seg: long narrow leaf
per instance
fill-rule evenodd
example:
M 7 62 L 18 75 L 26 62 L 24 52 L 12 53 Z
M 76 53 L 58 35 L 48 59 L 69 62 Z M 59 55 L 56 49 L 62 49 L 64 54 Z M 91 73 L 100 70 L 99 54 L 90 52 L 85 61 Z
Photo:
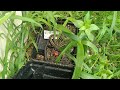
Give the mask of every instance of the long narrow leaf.
M 74 41 L 73 41 L 69 43 L 66 47 L 57 58 L 56 61 L 57 64 L 60 60 L 63 54 L 65 54 L 65 52 L 69 50 L 75 43 Z
M 20 20 L 29 22 L 34 23 L 42 28 L 42 25 L 39 23 L 30 18 L 21 16 L 19 16 L 15 15 L 17 16 L 12 16 L 9 18 L 14 19 L 20 19 Z
M 115 27 L 117 16 L 117 11 L 114 11 L 113 19 L 110 29 L 110 37 L 112 37 L 112 32 L 114 27 Z
M 71 31 L 64 26 L 59 24 L 57 24 L 56 29 L 70 34 L 73 34 Z
M 84 50 L 83 45 L 80 41 L 77 45 L 77 57 L 76 55 L 77 60 L 75 62 L 75 68 L 73 74 L 72 79 L 79 79 L 80 77 L 80 75 L 82 68 L 84 57 Z
M 73 60 L 74 62 L 78 60 L 74 57 L 74 56 L 69 53 L 66 53 L 66 54 L 68 57 L 69 58 Z
M 57 24 L 55 20 L 54 15 L 52 11 L 46 11 L 48 19 L 52 22 L 55 27 Z
M 65 35 L 71 39 L 75 41 L 79 42 L 79 40 L 80 40 L 78 36 L 74 34 L 68 29 L 62 25 L 60 25 L 58 24 L 56 28 L 58 30 L 62 31 L 64 35 Z
M 89 40 L 93 41 L 94 40 L 94 36 L 90 31 L 89 29 L 86 29 L 85 32 L 87 36 L 89 39 Z
M 81 74 L 80 75 L 82 79 L 102 79 L 100 77 L 89 74 L 85 72 L 81 72 Z
M 12 14 L 16 11 L 11 11 L 13 12 L 9 12 L 5 14 L 6 15 L 1 18 L 0 19 L 0 25 L 4 23 L 8 18 L 11 18 L 9 17 L 13 15 Z
M 107 20 L 104 20 L 103 25 L 103 29 L 99 32 L 97 41 L 101 40 L 107 30 L 106 24 L 105 21 Z
M 98 53 L 98 49 L 94 44 L 89 41 L 83 40 L 85 41 L 82 41 L 83 44 L 88 46 L 91 47 L 96 54 Z
M 90 12 L 89 10 L 85 16 L 84 21 L 85 22 L 86 22 L 90 20 Z

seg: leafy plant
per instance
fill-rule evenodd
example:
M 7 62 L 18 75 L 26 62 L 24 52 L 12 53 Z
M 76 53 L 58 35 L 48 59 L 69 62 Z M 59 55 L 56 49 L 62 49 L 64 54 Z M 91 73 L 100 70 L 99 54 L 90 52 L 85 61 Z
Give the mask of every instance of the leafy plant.
M 1 59 L 1 63 L 3 67 L 3 71 L 1 73 L 2 78 L 8 78 L 13 77 L 14 74 L 25 64 L 26 60 L 27 60 L 29 59 L 25 57 L 26 53 L 26 49 L 33 43 L 36 48 L 37 48 L 35 42 L 32 37 L 30 33 L 30 28 L 27 24 L 28 22 L 29 24 L 29 22 L 37 25 L 42 27 L 40 23 L 38 23 L 35 21 L 33 19 L 21 16 L 17 16 L 12 13 L 14 12 L 8 12 L 5 16 L 0 19 L 1 21 L 1 25 L 5 20 L 7 21 L 5 26 L 8 32 L 4 37 L 6 38 L 6 42 L 5 55 L 3 59 Z M 23 21 L 27 21 L 23 23 L 19 26 L 15 26 L 13 22 L 14 19 L 19 19 Z M 25 42 L 26 37 L 29 37 L 29 40 L 32 42 L 27 43 L 27 46 Z M 11 20 L 8 20 L 9 19 Z
M 119 44 L 120 38 L 120 12 L 118 11 L 24 11 L 22 12 L 23 16 L 19 16 L 15 15 L 15 11 L 10 12 L 6 11 L 1 11 L 0 14 L 0 25 L 4 25 L 7 29 L 7 33 L 6 34 L 2 33 L 0 33 L 0 39 L 6 39 L 6 41 L 5 56 L 0 57 L 0 64 L 2 65 L 0 75 L 3 78 L 9 78 L 13 76 L 27 61 L 29 59 L 27 55 L 26 51 L 30 46 L 32 44 L 37 48 L 34 37 L 33 33 L 37 34 L 41 34 L 41 31 L 35 29 L 40 26 L 41 30 L 44 30 L 43 25 L 45 23 L 47 27 L 48 25 L 48 30 L 53 30 L 55 36 L 57 30 L 59 33 L 60 31 L 59 36 L 62 34 L 69 38 L 70 40 L 68 44 L 61 52 L 61 53 L 56 60 L 58 64 L 60 60 L 63 55 L 66 54 L 69 58 L 73 60 L 75 64 L 74 70 L 72 78 L 75 79 L 81 78 L 84 79 L 103 79 L 120 78 L 120 74 L 119 76 L 120 70 L 120 65 L 119 61 L 120 57 L 119 51 L 120 53 L 120 42 Z M 72 22 L 78 30 L 78 34 L 75 34 L 68 29 L 67 30 L 66 26 L 68 22 Z M 17 26 L 13 23 L 15 18 L 16 19 L 22 20 L 22 24 L 18 26 Z M 76 47 L 77 51 L 76 55 L 72 55 L 70 52 L 72 47 Z M 64 25 L 57 24 L 57 20 L 62 20 L 62 19 L 67 20 L 62 24 Z M 26 38 L 27 36 L 27 41 L 25 42 Z
M 56 60 L 56 62 L 59 62 L 62 55 L 66 53 L 65 52 L 69 49 L 71 49 L 71 47 L 75 47 L 73 46 L 77 47 L 77 51 L 76 58 L 74 56 L 75 67 L 73 75 L 73 77 L 71 78 L 76 79 L 80 78 L 80 75 L 82 70 L 83 64 L 85 57 L 85 52 L 86 54 L 85 47 L 86 46 L 88 46 L 92 48 L 96 55 L 98 52 L 98 51 L 97 47 L 93 44 L 92 43 L 91 41 L 93 41 L 94 37 L 91 32 L 94 30 L 98 30 L 99 29 L 95 24 L 91 24 L 90 15 L 90 13 L 88 12 L 85 17 L 84 20 L 84 22 L 80 20 L 76 20 L 76 19 L 70 17 L 70 18 L 67 19 L 70 20 L 78 29 L 79 27 L 79 33 L 76 35 L 71 32 L 68 29 L 61 25 L 57 25 L 57 30 L 63 31 L 62 32 L 62 33 L 69 37 L 71 40 L 71 41 L 59 56 Z M 90 37 L 93 36 L 92 38 Z

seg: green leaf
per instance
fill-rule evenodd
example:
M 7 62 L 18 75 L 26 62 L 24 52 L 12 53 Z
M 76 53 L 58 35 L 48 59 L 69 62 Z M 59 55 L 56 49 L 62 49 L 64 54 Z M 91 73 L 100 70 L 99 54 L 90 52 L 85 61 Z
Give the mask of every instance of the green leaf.
M 10 19 L 20 19 L 20 20 L 29 22 L 34 23 L 42 28 L 42 25 L 39 23 L 30 18 L 21 16 L 15 15 L 17 16 L 11 16 Z
M 77 20 L 74 18 L 71 17 L 67 18 L 66 22 L 70 21 L 78 28 L 82 27 L 84 23 L 82 20 Z
M 5 14 L 6 15 L 1 18 L 0 19 L 0 25 L 4 23 L 8 18 L 10 18 L 15 11 L 11 11 L 13 12 L 9 12 Z
M 72 17 L 73 16 L 71 11 L 68 11 L 69 15 Z
M 7 73 L 8 62 L 6 62 L 5 61 L 4 66 L 2 73 L 2 78 L 5 79 L 5 76 Z
M 14 64 L 14 60 L 15 56 L 14 58 L 14 53 L 12 53 L 10 59 L 9 65 L 8 69 L 9 67 L 9 72 L 10 72 L 8 77 L 14 76 L 15 72 L 15 71 L 14 67 L 15 69 Z
M 82 30 L 86 30 L 86 28 L 87 27 L 83 26 L 79 29 Z
M 0 33 L 0 38 L 4 39 L 3 35 L 4 36 L 6 35 L 4 33 Z
M 90 12 L 89 10 L 85 16 L 84 21 L 85 22 L 86 22 L 90 20 Z
M 80 38 L 76 35 L 73 33 L 68 29 L 62 25 L 60 25 L 58 24 L 56 28 L 58 30 L 62 31 L 64 35 L 65 35 L 71 39 L 75 41 L 79 42 Z
M 82 67 L 82 65 L 84 58 L 84 48 L 82 43 L 80 42 L 78 42 L 77 45 L 77 54 L 76 59 L 77 57 L 76 65 Z
M 79 36 L 80 40 L 82 40 L 86 39 L 86 35 L 85 32 L 81 32 Z
M 58 30 L 71 34 L 73 34 L 70 30 L 62 25 L 58 24 L 57 25 L 55 28 Z
M 90 31 L 89 29 L 86 29 L 85 32 L 89 39 L 89 40 L 93 41 L 94 40 L 94 36 Z
M 112 15 L 109 15 L 107 18 L 107 19 L 112 20 Z
M 69 53 L 66 53 L 66 54 L 68 57 L 69 58 L 73 60 L 75 62 L 77 60 L 74 56 Z
M 80 38 L 76 35 L 64 32 L 62 33 L 71 39 L 77 42 L 81 41 L 80 40 Z
M 120 70 L 119 70 L 113 74 L 114 78 L 116 76 L 120 76 Z
M 54 15 L 55 18 L 62 17 L 61 15 Z
M 89 74 L 85 72 L 81 72 L 80 77 L 83 79 L 102 79 L 100 77 Z
M 114 29 L 117 33 L 120 33 L 120 29 L 119 28 L 115 26 Z
M 103 28 L 99 33 L 97 37 L 98 37 L 97 41 L 101 40 L 107 30 L 107 28 L 104 20 L 103 24 Z
M 38 52 L 38 47 L 35 41 L 32 36 L 32 34 L 29 38 L 31 39 L 31 44 L 32 42 L 34 46 L 37 52 Z
M 72 22 L 75 22 L 75 18 L 69 17 L 66 19 Z
M 24 62 L 21 61 L 18 66 L 18 71 L 24 64 Z
M 83 26 L 84 22 L 80 20 L 75 20 L 73 23 L 77 28 L 81 28 Z
M 90 73 L 92 73 L 91 67 L 90 69 L 86 63 L 83 63 L 84 68 Z
M 50 27 L 52 26 L 52 25 L 48 23 L 45 19 L 39 18 L 39 22 L 40 21 L 44 23 Z
M 110 33 L 110 37 L 112 37 L 112 32 L 115 26 L 117 17 L 117 11 L 114 11 L 114 13 L 112 23 L 110 28 L 110 32 L 108 33 Z
M 68 22 L 68 18 L 63 24 L 64 28 L 67 24 Z
M 48 18 L 46 18 L 52 22 L 55 27 L 57 24 L 55 20 L 54 15 L 52 11 L 46 11 L 47 15 Z
M 3 70 L 3 66 L 1 62 L 0 65 L 0 74 Z
M 92 49 L 95 53 L 96 55 L 98 53 L 98 49 L 94 44 L 89 41 L 83 40 L 82 42 L 83 44 L 88 46 L 92 48 Z
M 79 79 L 80 78 L 81 68 L 77 66 L 76 67 L 75 65 L 73 74 L 72 79 Z
M 60 60 L 63 54 L 64 54 L 71 48 L 73 48 L 71 47 L 75 45 L 73 44 L 77 44 L 73 41 L 69 43 L 66 47 L 60 54 L 57 58 L 56 61 L 56 63 L 60 62 Z
M 97 25 L 93 24 L 90 25 L 90 29 L 91 31 L 94 30 L 98 30 L 99 28 Z
M 77 58 L 75 62 L 75 68 L 73 74 L 72 79 L 79 79 L 80 77 L 80 75 L 82 68 L 84 57 L 84 48 L 82 43 L 80 42 L 78 43 L 77 44 L 77 54 L 76 58 Z

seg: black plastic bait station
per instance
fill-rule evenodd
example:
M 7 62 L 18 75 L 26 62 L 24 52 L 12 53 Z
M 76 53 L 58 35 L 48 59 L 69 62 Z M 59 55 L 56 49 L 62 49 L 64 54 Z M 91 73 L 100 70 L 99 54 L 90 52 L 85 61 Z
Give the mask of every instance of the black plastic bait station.
M 22 67 L 19 71 L 14 77 L 13 79 L 71 79 L 73 74 L 74 66 L 73 62 L 69 60 L 70 63 L 66 64 L 68 65 L 65 65 L 61 63 L 54 63 L 52 62 L 51 64 L 50 60 L 46 60 L 48 59 L 46 54 L 47 52 L 48 45 L 49 39 L 47 40 L 48 39 L 44 39 L 44 32 L 42 35 L 38 35 L 37 38 L 36 43 L 37 41 L 38 49 L 38 53 L 35 48 L 33 48 L 32 55 L 32 56 L 31 60 L 27 62 L 25 66 Z M 43 60 L 39 60 L 36 58 L 37 54 L 41 55 L 42 58 L 43 56 Z M 76 51 L 74 47 L 74 50 L 71 52 L 73 53 L 77 52 Z

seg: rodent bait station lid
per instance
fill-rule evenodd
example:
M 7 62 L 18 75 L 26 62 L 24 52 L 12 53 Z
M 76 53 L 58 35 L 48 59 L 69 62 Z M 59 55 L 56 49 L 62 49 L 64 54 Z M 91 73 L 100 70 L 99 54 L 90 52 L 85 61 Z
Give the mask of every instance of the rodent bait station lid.
M 23 67 L 22 67 L 15 77 L 12 79 L 71 79 L 73 72 L 73 67 L 69 67 L 60 65 L 52 64 L 46 62 L 42 62 L 41 60 L 41 62 L 36 60 L 32 60 L 30 61 Z

